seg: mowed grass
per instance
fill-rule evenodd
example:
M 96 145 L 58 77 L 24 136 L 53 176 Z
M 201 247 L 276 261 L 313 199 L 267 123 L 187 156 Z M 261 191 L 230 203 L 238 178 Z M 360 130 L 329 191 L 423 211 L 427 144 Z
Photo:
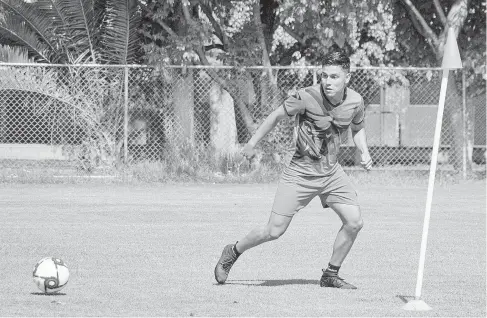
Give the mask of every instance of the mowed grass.
M 403 310 L 404 301 L 414 295 L 426 197 L 426 182 L 397 186 L 357 184 L 365 225 L 341 270 L 341 275 L 360 288 L 356 290 L 339 290 L 318 287 L 321 270 L 328 262 L 332 246 L 340 221 L 332 211 L 322 209 L 317 199 L 299 213 L 284 236 L 277 240 L 248 251 L 236 262 L 226 285 L 216 285 L 213 275 L 213 269 L 224 245 L 238 240 L 254 227 L 267 221 L 277 184 L 174 184 L 130 185 L 93 183 L 75 184 L 0 184 L 0 267 L 2 282 L 0 293 L 0 316 L 437 316 L 486 316 L 486 259 L 485 180 L 439 186 L 435 189 L 423 285 L 423 298 L 434 310 L 427 312 L 412 312 Z M 32 281 L 32 270 L 35 263 L 45 256 L 61 257 L 72 271 L 70 281 L 60 295 L 41 295 Z

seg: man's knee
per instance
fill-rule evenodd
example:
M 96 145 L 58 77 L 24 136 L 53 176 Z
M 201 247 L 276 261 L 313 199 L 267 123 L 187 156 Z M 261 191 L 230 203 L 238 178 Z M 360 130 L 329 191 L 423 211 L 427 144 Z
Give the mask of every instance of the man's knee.
M 275 240 L 281 237 L 285 232 L 286 228 L 272 226 L 268 226 L 267 229 L 267 236 L 269 240 Z
M 352 232 L 357 233 L 363 228 L 364 223 L 362 218 L 359 218 L 355 220 L 348 220 L 344 225 L 348 231 Z
M 273 212 L 270 217 L 268 222 L 265 228 L 266 239 L 269 240 L 275 240 L 282 236 L 285 232 L 289 225 L 292 219 L 292 217 L 277 214 Z

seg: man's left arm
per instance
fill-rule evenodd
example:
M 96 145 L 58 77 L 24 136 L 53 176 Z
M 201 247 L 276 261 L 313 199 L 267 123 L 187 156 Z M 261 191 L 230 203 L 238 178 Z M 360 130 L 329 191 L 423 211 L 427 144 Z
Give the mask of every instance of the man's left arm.
M 361 164 L 368 172 L 372 166 L 372 161 L 369 152 L 367 144 L 365 129 L 365 121 L 364 123 L 365 115 L 365 108 L 363 100 L 362 100 L 352 121 L 351 126 L 353 140 L 356 146 L 360 153 L 361 160 Z

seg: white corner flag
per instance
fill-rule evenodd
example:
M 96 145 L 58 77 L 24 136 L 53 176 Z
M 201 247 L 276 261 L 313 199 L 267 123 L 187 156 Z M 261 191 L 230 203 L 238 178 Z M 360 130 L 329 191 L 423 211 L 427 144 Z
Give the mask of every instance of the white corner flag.
M 406 310 L 423 311 L 432 309 L 421 298 L 421 294 L 423 277 L 427 242 L 432 201 L 439 148 L 443 116 L 449 73 L 449 69 L 462 69 L 462 63 L 453 28 L 449 28 L 447 36 L 447 40 L 444 49 L 442 64 L 443 73 L 440 92 L 433 146 L 430 169 L 426 204 L 423 228 L 417 281 L 414 300 L 409 301 L 402 309 Z

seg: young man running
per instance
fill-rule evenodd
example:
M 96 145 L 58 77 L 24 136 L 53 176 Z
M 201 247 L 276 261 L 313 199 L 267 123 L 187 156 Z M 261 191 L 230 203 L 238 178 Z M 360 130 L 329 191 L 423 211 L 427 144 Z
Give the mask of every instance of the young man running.
M 319 196 L 324 208 L 329 207 L 337 213 L 343 224 L 339 230 L 333 248 L 333 252 L 327 268 L 323 270 L 320 282 L 320 286 L 350 289 L 357 289 L 353 285 L 344 281 L 338 274 L 340 268 L 363 224 L 356 193 L 349 179 L 337 161 L 337 157 L 342 135 L 346 134 L 349 127 L 352 131 L 353 140 L 361 155 L 361 165 L 367 170 L 371 169 L 372 163 L 367 146 L 364 125 L 365 109 L 363 99 L 358 93 L 347 87 L 350 77 L 350 60 L 343 52 L 332 52 L 325 56 L 323 62 L 321 84 L 305 88 L 288 98 L 283 105 L 271 113 L 265 120 L 242 150 L 242 155 L 247 158 L 252 158 L 255 153 L 254 147 L 262 138 L 274 128 L 279 121 L 289 116 L 295 116 L 295 128 L 296 150 L 291 161 L 281 175 L 269 220 L 266 225 L 255 228 L 235 244 L 226 245 L 214 270 L 217 283 L 224 284 L 231 268 L 240 255 L 249 249 L 266 242 L 279 238 L 287 229 L 294 215 L 308 204 L 315 196 Z

